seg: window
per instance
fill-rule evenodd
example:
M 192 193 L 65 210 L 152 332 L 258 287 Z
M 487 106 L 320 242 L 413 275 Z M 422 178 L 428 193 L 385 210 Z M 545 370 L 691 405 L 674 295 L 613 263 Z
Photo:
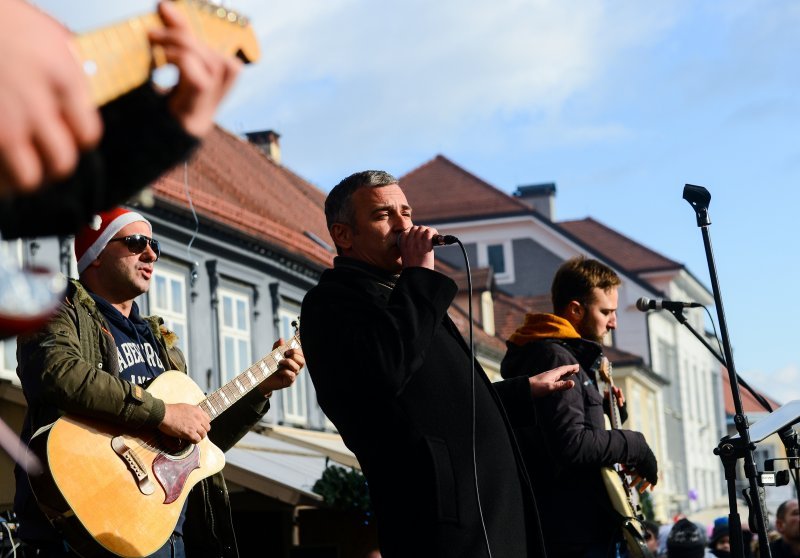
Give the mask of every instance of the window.
M 306 425 L 308 421 L 307 397 L 309 380 L 307 370 L 304 368 L 298 376 L 294 384 L 290 387 L 281 391 L 284 416 L 284 421 L 298 425 Z M 287 342 L 295 333 L 294 329 L 291 324 L 296 318 L 296 314 L 283 309 L 279 310 L 280 328 L 280 336 Z
M 481 243 L 477 244 L 478 265 L 481 267 L 491 266 L 493 270 L 495 279 L 498 284 L 507 284 L 515 282 L 512 244 L 510 240 L 487 244 Z
M 21 265 L 23 252 L 23 244 L 21 240 L 16 240 L 12 241 L 0 241 L 0 273 L 13 272 Z M 5 378 L 11 380 L 16 380 L 16 338 L 11 338 L 0 341 L 0 378 Z
M 240 293 L 221 288 L 218 290 L 219 302 L 218 308 L 220 333 L 221 386 L 225 384 L 252 364 L 249 301 L 248 297 Z
M 504 274 L 506 270 L 504 247 L 502 244 L 487 245 L 487 257 L 488 263 L 493 269 L 495 274 Z
M 149 292 L 150 312 L 163 318 L 166 327 L 176 333 L 178 337 L 178 346 L 188 359 L 188 321 L 186 299 L 186 281 L 184 275 L 161 269 L 156 269 L 153 275 L 153 285 Z

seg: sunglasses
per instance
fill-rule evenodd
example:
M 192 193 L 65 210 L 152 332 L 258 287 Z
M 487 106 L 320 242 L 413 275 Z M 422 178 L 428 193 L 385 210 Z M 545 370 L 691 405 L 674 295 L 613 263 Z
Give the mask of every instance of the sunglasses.
M 125 243 L 126 246 L 132 254 L 140 254 L 146 249 L 149 244 L 156 256 L 156 261 L 160 256 L 160 245 L 158 241 L 152 238 L 139 234 L 135 234 L 128 236 L 110 239 L 108 243 L 117 241 Z

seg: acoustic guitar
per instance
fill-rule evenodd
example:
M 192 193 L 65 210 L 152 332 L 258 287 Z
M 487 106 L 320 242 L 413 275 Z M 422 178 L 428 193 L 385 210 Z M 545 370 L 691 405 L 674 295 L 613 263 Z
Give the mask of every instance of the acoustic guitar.
M 30 441 L 30 449 L 43 463 L 42 473 L 29 475 L 31 486 L 41 509 L 61 532 L 74 550 L 83 556 L 96 556 L 102 551 L 127 558 L 148 556 L 163 546 L 175 528 L 189 491 L 201 480 L 222 470 L 225 464 L 224 453 L 206 437 L 197 444 L 176 440 L 155 430 L 133 434 L 113 425 L 77 416 L 65 415 L 53 423 L 38 430 Z M 287 350 L 301 347 L 297 333 L 290 341 L 274 350 L 222 387 L 207 397 L 188 375 L 177 371 L 168 371 L 158 375 L 146 390 L 166 403 L 185 403 L 198 405 L 213 421 L 233 404 L 250 392 L 278 368 L 278 364 Z
M 639 506 L 634 504 L 629 478 L 619 463 L 612 467 L 605 467 L 601 469 L 601 475 L 614 511 L 618 514 L 623 535 L 628 551 L 628 555 L 634 558 L 654 558 L 647 546 L 645 540 L 645 528 L 643 524 L 644 519 Z M 610 421 L 608 416 L 605 417 L 607 429 L 621 429 L 620 413 L 616 398 L 613 393 L 612 365 L 605 356 L 602 360 L 598 370 L 600 378 L 608 385 L 609 393 Z

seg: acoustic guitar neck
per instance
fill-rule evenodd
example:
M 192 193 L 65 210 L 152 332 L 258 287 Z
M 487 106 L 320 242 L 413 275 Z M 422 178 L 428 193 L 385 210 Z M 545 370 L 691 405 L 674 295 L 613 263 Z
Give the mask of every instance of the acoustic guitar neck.
M 152 48 L 148 39 L 148 30 L 164 27 L 160 17 L 154 13 L 140 16 L 74 37 L 74 46 L 90 84 L 92 97 L 97 106 L 101 106 L 143 84 L 149 79 L 152 70 L 167 63 L 162 48 Z M 250 24 L 247 19 L 235 12 L 202 0 L 174 0 L 174 4 L 188 20 L 195 35 L 203 42 L 220 53 L 239 57 L 245 63 L 255 62 L 260 56 L 258 45 Z

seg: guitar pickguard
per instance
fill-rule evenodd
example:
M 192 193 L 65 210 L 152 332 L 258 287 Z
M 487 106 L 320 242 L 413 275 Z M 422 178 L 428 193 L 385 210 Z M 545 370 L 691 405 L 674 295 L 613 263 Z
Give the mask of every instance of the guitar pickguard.
M 177 458 L 168 454 L 162 453 L 157 456 L 153 462 L 153 469 L 154 475 L 164 490 L 165 494 L 164 504 L 168 504 L 174 502 L 181 494 L 184 486 L 189 475 L 193 470 L 200 467 L 200 447 L 193 445 L 191 451 Z

